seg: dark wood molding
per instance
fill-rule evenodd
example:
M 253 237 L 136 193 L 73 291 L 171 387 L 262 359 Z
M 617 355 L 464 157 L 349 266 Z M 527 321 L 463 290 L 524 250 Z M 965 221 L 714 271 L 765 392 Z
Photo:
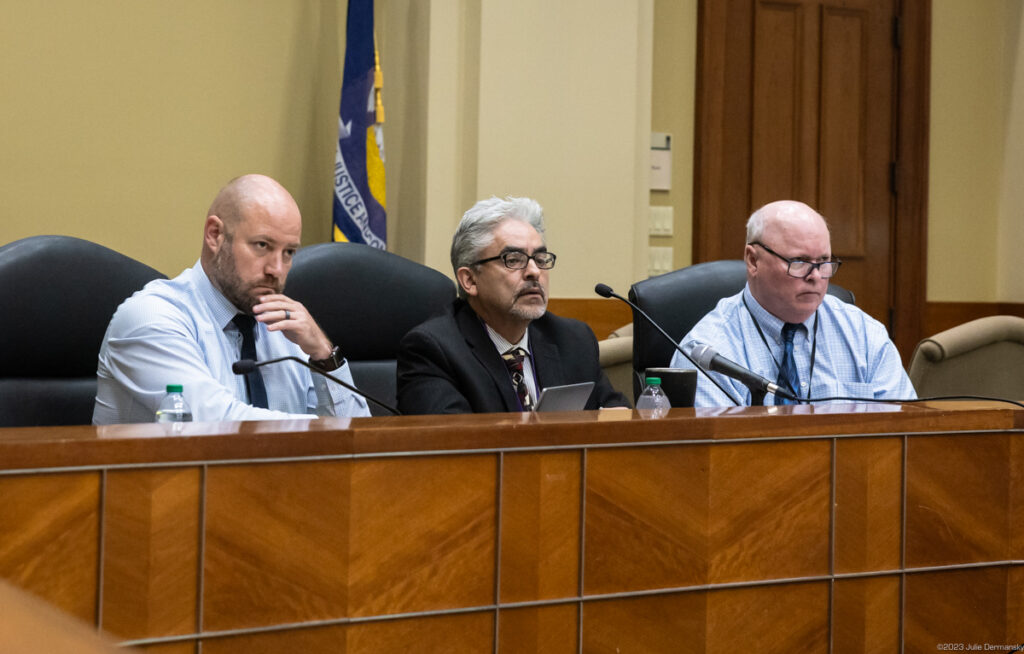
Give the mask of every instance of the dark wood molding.
M 589 325 L 599 340 L 605 338 L 613 331 L 632 321 L 632 314 L 628 305 L 619 301 L 600 298 L 550 298 L 548 308 L 554 314 L 583 321 Z
M 917 342 L 931 332 L 924 324 L 927 280 L 927 213 L 929 140 L 931 0 L 902 0 L 899 9 L 901 27 L 896 115 L 897 133 L 897 188 L 893 242 L 893 318 L 891 328 L 894 342 L 907 362 Z
M 980 302 L 927 302 L 922 320 L 923 332 L 921 338 L 926 338 L 955 326 L 983 317 L 998 315 L 1010 315 L 1024 318 L 1024 303 Z

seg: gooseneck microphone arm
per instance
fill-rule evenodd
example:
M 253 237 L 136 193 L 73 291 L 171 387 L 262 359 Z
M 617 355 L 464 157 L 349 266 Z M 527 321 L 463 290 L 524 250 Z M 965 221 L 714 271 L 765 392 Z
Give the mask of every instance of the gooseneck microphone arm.
M 712 348 L 705 344 L 697 344 L 692 348 L 690 353 L 694 361 L 708 370 L 720 373 L 741 382 L 750 389 L 751 395 L 755 398 L 759 396 L 762 404 L 765 393 L 772 393 L 798 403 L 802 400 L 773 382 L 734 362 L 721 356 Z
M 286 356 L 262 361 L 255 361 L 251 359 L 242 359 L 232 364 L 232 371 L 238 375 L 245 375 L 262 366 L 277 363 L 288 360 L 296 362 L 314 372 L 319 374 L 364 398 L 371 401 L 395 415 L 402 415 L 397 409 L 379 400 L 350 384 L 328 373 L 313 366 L 308 362 L 300 358 L 292 356 Z
M 700 365 L 657 323 L 643 310 L 637 305 L 624 297 L 617 294 L 606 284 L 600 283 L 595 286 L 595 293 L 604 298 L 615 298 L 625 303 L 638 313 L 662 335 L 671 343 L 674 348 L 708 379 L 736 406 L 743 406 L 740 402 L 715 379 L 709 373 L 705 368 Z

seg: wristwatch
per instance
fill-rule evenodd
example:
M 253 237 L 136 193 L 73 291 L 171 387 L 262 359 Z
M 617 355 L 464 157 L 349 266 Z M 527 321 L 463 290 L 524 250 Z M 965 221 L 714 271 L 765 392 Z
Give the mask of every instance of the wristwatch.
M 346 362 L 345 358 L 340 353 L 340 347 L 334 346 L 328 358 L 316 360 L 310 359 L 309 363 L 320 370 L 326 372 L 331 372 L 343 366 Z

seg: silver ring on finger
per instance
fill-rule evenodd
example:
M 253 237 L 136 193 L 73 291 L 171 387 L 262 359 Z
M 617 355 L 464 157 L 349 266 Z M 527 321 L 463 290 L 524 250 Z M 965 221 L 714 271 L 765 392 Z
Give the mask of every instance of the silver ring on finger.
M 285 316 L 285 320 L 289 320 L 291 315 L 289 310 L 285 309 L 284 312 Z

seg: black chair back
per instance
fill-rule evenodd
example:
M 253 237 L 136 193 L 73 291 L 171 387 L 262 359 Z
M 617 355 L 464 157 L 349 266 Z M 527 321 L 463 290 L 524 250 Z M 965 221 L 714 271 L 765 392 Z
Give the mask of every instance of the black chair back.
M 90 424 L 96 392 L 96 374 L 98 355 L 104 334 L 112 315 L 121 302 L 150 281 L 164 276 L 153 268 L 98 244 L 68 236 L 43 235 L 25 238 L 0 247 L 0 304 L 10 325 L 0 342 L 0 426 L 65 425 Z
M 677 343 L 708 313 L 715 307 L 720 299 L 733 295 L 742 290 L 746 282 L 746 266 L 744 260 L 721 260 L 696 264 L 632 284 L 628 298 L 650 315 Z M 651 325 L 634 310 L 633 362 L 634 376 L 634 397 L 639 397 L 643 380 L 639 378 L 648 367 L 667 367 L 676 349 Z M 830 282 L 827 292 L 850 304 L 855 304 L 854 293 Z
M 396 401 L 396 361 L 399 342 L 406 333 L 455 299 L 455 284 L 440 272 L 397 255 L 361 244 L 343 243 L 324 243 L 303 248 L 296 255 L 287 280 L 285 294 L 303 303 L 350 363 L 354 380 L 359 388 L 393 406 Z M 370 407 L 373 415 L 388 415 L 371 402 Z

